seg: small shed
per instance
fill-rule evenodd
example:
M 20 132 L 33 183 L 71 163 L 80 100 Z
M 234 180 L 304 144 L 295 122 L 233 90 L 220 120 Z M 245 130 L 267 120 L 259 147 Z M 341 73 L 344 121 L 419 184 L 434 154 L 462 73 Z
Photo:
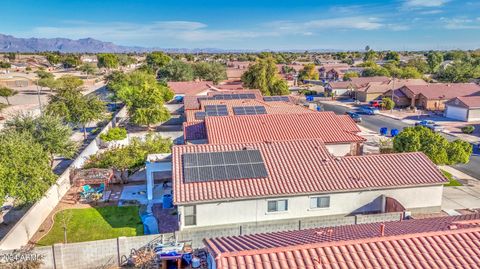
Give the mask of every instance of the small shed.
M 73 186 L 80 187 L 84 185 L 96 185 L 104 183 L 106 187 L 110 183 L 114 175 L 113 169 L 107 169 L 93 168 L 91 169 L 77 169 L 72 172 L 71 178 L 71 182 Z

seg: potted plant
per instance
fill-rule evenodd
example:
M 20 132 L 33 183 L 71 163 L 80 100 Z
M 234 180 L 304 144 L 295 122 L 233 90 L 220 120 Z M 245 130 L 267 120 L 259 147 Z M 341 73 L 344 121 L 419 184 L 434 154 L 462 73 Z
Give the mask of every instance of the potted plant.
M 100 137 L 100 144 L 102 147 L 109 148 L 107 147 L 126 145 L 128 141 L 127 136 L 127 132 L 125 128 L 117 127 L 112 127 L 114 128 L 110 128 L 107 132 L 100 134 L 99 139 Z

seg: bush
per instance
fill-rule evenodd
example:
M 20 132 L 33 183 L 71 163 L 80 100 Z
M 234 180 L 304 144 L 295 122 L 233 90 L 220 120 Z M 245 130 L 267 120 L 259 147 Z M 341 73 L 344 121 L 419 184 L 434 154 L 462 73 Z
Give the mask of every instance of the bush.
M 465 126 L 461 128 L 462 132 L 466 134 L 470 134 L 474 132 L 475 128 L 474 126 L 468 125 L 469 126 Z
M 313 95 L 317 95 L 317 92 L 312 90 L 304 90 L 300 92 L 302 93 L 301 94 L 305 95 L 306 96 Z
M 109 141 L 122 140 L 126 138 L 127 138 L 127 133 L 126 129 L 118 127 L 114 127 L 114 128 L 109 129 L 107 133 L 101 134 L 100 137 L 103 141 Z
M 386 110 L 390 110 L 394 108 L 395 107 L 395 103 L 391 98 L 387 97 L 383 98 L 382 99 L 382 107 Z

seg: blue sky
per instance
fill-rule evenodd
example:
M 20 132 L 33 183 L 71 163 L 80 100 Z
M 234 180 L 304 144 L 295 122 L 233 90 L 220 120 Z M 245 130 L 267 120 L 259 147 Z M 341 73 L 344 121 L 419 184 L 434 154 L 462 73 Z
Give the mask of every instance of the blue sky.
M 374 49 L 465 49 L 480 48 L 480 0 L 415 0 L 327 1 L 323 0 L 309 1 L 296 0 L 258 1 L 242 0 L 238 1 L 164 0 L 51 0 L 47 1 L 31 0 L 2 0 L 1 6 L 0 33 L 23 37 L 63 37 L 75 39 L 89 37 L 122 45 L 135 45 L 147 47 L 172 48 L 208 48 L 286 50 L 291 49 L 333 49 L 344 50 L 348 49 L 361 50 L 368 44 Z

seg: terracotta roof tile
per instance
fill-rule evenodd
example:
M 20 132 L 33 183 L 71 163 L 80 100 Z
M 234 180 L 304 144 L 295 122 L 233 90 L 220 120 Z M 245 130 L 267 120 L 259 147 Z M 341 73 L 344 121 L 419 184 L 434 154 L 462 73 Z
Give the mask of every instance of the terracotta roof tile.
M 465 105 L 466 107 L 471 108 L 480 108 L 480 96 L 461 96 L 463 97 L 458 97 L 453 99 L 448 102 L 450 104 L 455 105 L 455 100 L 457 99 Z
M 434 100 L 442 99 L 447 100 L 455 97 L 472 95 L 480 91 L 480 86 L 474 83 L 433 83 L 425 85 L 410 85 L 404 86 L 415 94 L 421 94 L 427 98 L 427 99 Z
M 480 268 L 480 230 L 478 223 L 480 216 L 476 214 L 462 216 L 390 222 L 384 223 L 385 231 L 384 235 L 380 235 L 380 223 L 375 223 L 296 231 L 217 238 L 204 240 L 208 251 L 215 258 L 217 269 L 238 268 L 253 268 L 257 269 L 272 268 L 286 269 L 291 268 L 329 269 L 338 268 L 369 268 L 373 269 L 414 268 L 425 269 L 436 268 Z M 466 220 L 475 220 L 476 224 L 460 224 Z
M 343 130 L 354 133 L 358 133 L 362 131 L 360 129 L 358 126 L 349 115 L 337 115 L 337 117 L 339 120 L 343 128 Z
M 254 197 L 269 197 L 356 190 L 365 189 L 375 189 L 395 187 L 443 184 L 447 181 L 434 164 L 422 153 L 408 153 L 356 156 L 337 158 L 332 157 L 321 140 L 317 139 L 297 140 L 251 143 L 186 145 L 174 146 L 172 160 L 174 202 L 178 204 L 193 203 L 203 201 L 250 199 Z M 268 177 L 205 182 L 185 183 L 183 179 L 182 154 L 187 153 L 229 151 L 246 149 L 256 149 L 260 151 L 268 173 Z
M 339 117 L 332 112 L 319 112 L 294 114 L 288 109 L 285 114 L 274 114 L 260 115 L 240 116 L 208 117 L 205 119 L 208 141 L 212 144 L 216 144 L 246 142 L 254 142 L 288 140 L 295 139 L 320 139 L 327 144 L 338 143 L 361 142 L 365 141 L 365 139 L 349 131 L 355 128 L 343 118 Z M 231 132 L 231 130 L 236 130 L 236 132 Z
M 180 82 L 168 82 L 167 84 L 170 89 L 176 94 L 195 95 L 196 95 L 211 88 L 212 87 L 210 86 L 214 84 L 210 81 L 184 81 Z

